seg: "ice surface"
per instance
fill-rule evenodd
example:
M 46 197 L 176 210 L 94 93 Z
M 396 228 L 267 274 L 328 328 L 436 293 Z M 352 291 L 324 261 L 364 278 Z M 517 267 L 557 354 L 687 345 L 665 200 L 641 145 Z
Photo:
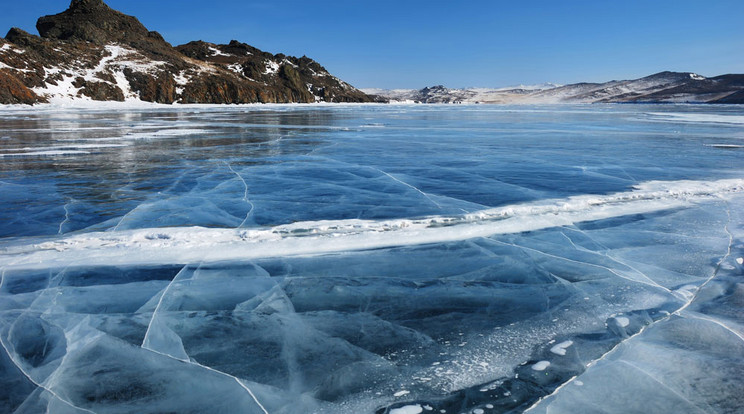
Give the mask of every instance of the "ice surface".
M 742 272 L 744 249 L 744 179 L 739 151 L 719 149 L 712 144 L 737 145 L 744 136 L 735 110 L 725 106 L 459 107 L 313 105 L 309 106 L 171 107 L 130 107 L 126 110 L 12 107 L 0 110 L 0 154 L 24 154 L 2 158 L 0 177 L 0 412 L 36 413 L 201 412 L 292 413 L 409 413 L 584 412 L 735 412 L 743 405 L 744 334 Z M 50 151 L 81 151 L 52 157 L 41 154 Z

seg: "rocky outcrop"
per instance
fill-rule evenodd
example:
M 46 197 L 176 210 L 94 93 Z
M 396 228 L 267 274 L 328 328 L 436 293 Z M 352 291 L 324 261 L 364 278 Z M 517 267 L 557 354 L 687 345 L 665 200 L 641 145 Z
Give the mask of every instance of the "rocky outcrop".
M 373 98 L 333 76 L 318 63 L 304 56 L 300 58 L 280 54 L 274 55 L 237 41 L 224 45 L 196 41 L 174 48 L 157 33 L 149 30 L 135 18 L 112 9 L 101 0 L 72 0 L 69 9 L 59 14 L 41 17 L 37 22 L 38 36 L 13 27 L 0 43 L 0 103 L 32 103 L 61 98 L 125 101 L 134 99 L 162 103 L 234 103 L 347 102 L 370 102 Z
M 40 101 L 40 98 L 32 91 L 28 88 L 17 78 L 5 70 L 0 69 L 0 101 L 9 104 L 32 104 Z
M 141 51 L 148 52 L 157 56 L 169 56 L 177 59 L 170 44 L 166 42 L 160 34 L 154 31 L 150 31 L 133 16 L 129 16 L 112 9 L 101 0 L 72 0 L 69 9 L 61 13 L 54 15 L 44 16 L 38 19 L 36 26 L 41 38 L 61 40 L 84 41 L 98 45 L 115 44 L 127 45 Z
M 201 41 L 195 41 L 175 48 L 184 55 L 226 70 L 249 81 L 243 85 L 244 89 L 251 90 L 260 102 L 369 102 L 372 98 L 330 74 L 325 68 L 313 60 L 305 56 L 298 58 L 281 54 L 273 55 L 232 39 L 228 45 L 213 44 Z M 212 84 L 218 79 L 212 79 Z

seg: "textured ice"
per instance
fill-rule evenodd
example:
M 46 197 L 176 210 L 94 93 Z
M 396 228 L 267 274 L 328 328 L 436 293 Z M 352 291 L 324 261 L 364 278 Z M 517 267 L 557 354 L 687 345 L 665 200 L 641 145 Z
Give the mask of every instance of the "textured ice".
M 719 145 L 739 145 L 744 136 L 735 108 L 723 106 L 585 106 L 540 107 L 316 105 L 312 106 L 144 107 L 126 109 L 4 108 L 0 113 L 0 154 L 23 154 L 1 158 L 0 184 L 0 412 L 105 413 L 211 412 L 280 413 L 411 413 L 586 412 L 733 413 L 744 404 L 744 321 L 743 317 L 744 183 L 740 151 Z M 52 151 L 80 151 L 50 156 Z

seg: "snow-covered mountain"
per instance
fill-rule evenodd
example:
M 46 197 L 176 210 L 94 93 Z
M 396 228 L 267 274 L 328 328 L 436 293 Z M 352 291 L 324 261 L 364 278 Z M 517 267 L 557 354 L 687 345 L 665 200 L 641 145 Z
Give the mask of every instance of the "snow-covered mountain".
M 332 75 L 317 62 L 304 56 L 300 58 L 268 53 L 236 41 L 221 45 L 199 41 L 173 47 L 156 32 L 150 31 L 135 18 L 113 10 L 101 0 L 72 0 L 68 10 L 59 14 L 41 17 L 36 24 L 40 36 L 30 34 L 20 29 L 12 28 L 4 39 L 0 39 L 0 103 L 33 103 L 57 100 L 79 99 L 120 101 L 135 100 L 163 103 L 334 102 L 370 102 L 372 98 Z
M 657 102 L 680 103 L 690 102 L 701 103 L 744 103 L 744 75 L 731 74 L 708 78 L 694 73 L 684 72 L 663 72 L 633 80 L 612 81 L 603 83 L 580 83 L 561 86 L 550 84 L 528 87 L 523 86 L 510 88 L 488 89 L 480 88 L 450 89 L 440 85 L 417 90 L 396 90 L 362 89 L 367 93 L 383 97 L 395 102 L 444 103 L 538 104 L 545 103 L 596 103 L 603 102 L 630 103 Z

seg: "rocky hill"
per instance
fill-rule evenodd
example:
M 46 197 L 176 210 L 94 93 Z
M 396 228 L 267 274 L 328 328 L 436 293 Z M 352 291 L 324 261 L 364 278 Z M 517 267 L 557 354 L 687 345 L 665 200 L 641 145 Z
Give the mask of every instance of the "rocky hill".
M 534 87 L 524 87 L 493 89 L 450 89 L 440 85 L 419 90 L 364 90 L 367 92 L 382 96 L 394 101 L 402 102 L 409 101 L 424 103 L 489 103 L 514 104 L 577 103 L 727 103 L 740 104 L 744 103 L 744 75 L 724 75 L 711 78 L 707 78 L 694 73 L 678 72 L 663 72 L 633 80 L 612 81 L 603 83 L 582 83 L 560 86 L 547 84 Z
M 38 36 L 13 27 L 0 42 L 0 104 L 31 104 L 58 99 L 137 100 L 161 103 L 210 103 L 371 102 L 373 98 L 335 77 L 315 61 L 304 56 L 300 58 L 265 52 L 234 40 L 225 45 L 197 41 L 174 47 L 165 41 L 159 33 L 150 31 L 135 18 L 113 10 L 101 0 L 72 0 L 69 9 L 59 14 L 41 17 L 37 23 Z

